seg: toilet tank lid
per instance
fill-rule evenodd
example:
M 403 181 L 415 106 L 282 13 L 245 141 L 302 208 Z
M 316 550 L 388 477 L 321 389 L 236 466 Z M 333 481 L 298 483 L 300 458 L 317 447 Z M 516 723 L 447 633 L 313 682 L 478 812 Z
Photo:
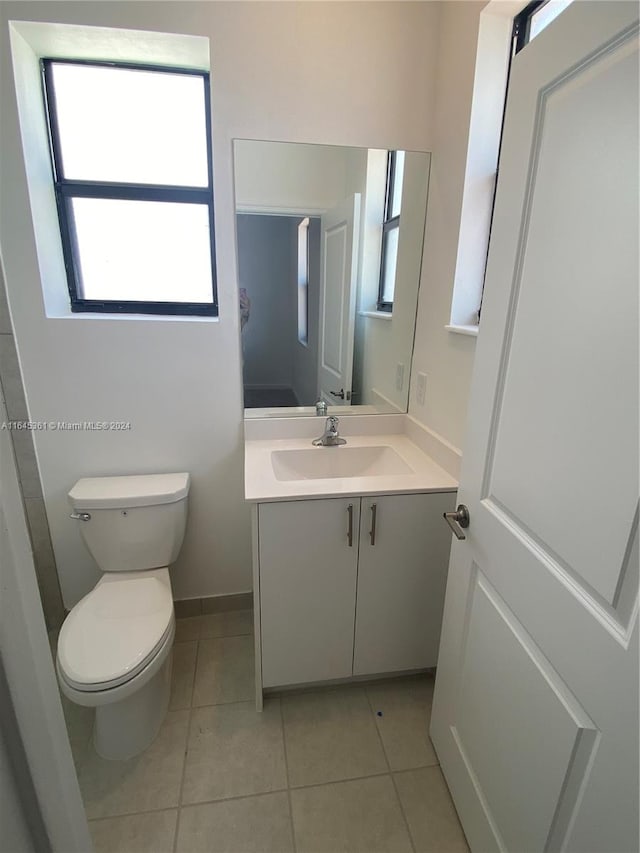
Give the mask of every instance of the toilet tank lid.
M 188 495 L 190 480 L 189 472 L 166 474 L 136 475 L 82 478 L 71 489 L 68 495 L 73 507 L 87 509 L 149 506 L 172 503 L 183 499 Z

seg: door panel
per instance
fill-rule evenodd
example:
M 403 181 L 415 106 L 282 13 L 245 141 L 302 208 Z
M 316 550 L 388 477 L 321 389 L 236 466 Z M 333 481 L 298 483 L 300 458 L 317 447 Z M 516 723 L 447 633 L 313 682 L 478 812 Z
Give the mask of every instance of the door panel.
M 262 676 L 264 688 L 348 677 L 352 675 L 352 664 L 360 498 L 350 499 L 312 500 L 259 505 L 259 542 L 262 660 Z M 347 538 L 350 505 L 353 512 L 353 545 L 349 546 Z
M 432 718 L 431 734 L 472 850 L 628 852 L 637 849 L 638 829 L 638 112 L 638 10 L 636 4 L 576 1 L 513 59 L 481 324 L 474 368 L 459 495 L 472 517 L 466 540 L 453 543 Z
M 354 664 L 354 675 L 362 675 L 434 667 L 437 661 L 450 541 L 448 529 L 443 522 L 442 513 L 455 507 L 455 493 L 377 496 L 362 499 L 362 515 L 358 577 Z M 375 544 L 371 542 L 372 508 L 376 505 Z
M 485 808 L 504 849 L 518 851 L 542 851 L 550 834 L 558 805 L 577 750 L 586 751 L 590 756 L 596 741 L 597 729 L 514 614 L 476 565 L 474 569 L 466 620 L 457 706 L 452 732 L 469 772 L 485 802 Z M 582 777 L 572 781 L 566 793 L 574 798 Z M 527 808 L 519 808 L 519 798 L 526 800 Z M 520 780 L 515 790 L 514 779 Z
M 523 214 L 524 226 L 519 245 L 520 267 L 514 279 L 514 299 L 507 329 L 511 344 L 503 356 L 504 384 L 491 437 L 492 463 L 486 471 L 486 495 L 495 501 L 594 596 L 612 606 L 637 505 L 638 411 L 630 412 L 625 389 L 638 388 L 638 271 L 629 250 L 637 241 L 637 188 L 630 179 L 638 148 L 637 114 L 634 87 L 627 82 L 637 75 L 637 45 L 628 40 L 614 50 L 592 56 L 580 70 L 544 89 L 533 133 L 534 142 L 530 160 L 536 175 Z M 612 345 L 601 346 L 606 328 L 618 330 Z M 566 524 L 568 508 L 572 517 L 580 519 L 581 535 L 575 537 L 573 524 Z M 575 345 L 576 336 L 585 337 L 590 346 Z M 606 251 L 586 251 L 586 246 L 606 247 Z
M 321 226 L 320 342 L 319 347 L 319 381 L 320 397 L 332 405 L 350 405 L 353 367 L 355 305 L 357 292 L 359 219 L 360 213 L 360 194 L 356 193 L 337 206 L 322 215 Z M 343 397 L 337 396 L 342 391 Z

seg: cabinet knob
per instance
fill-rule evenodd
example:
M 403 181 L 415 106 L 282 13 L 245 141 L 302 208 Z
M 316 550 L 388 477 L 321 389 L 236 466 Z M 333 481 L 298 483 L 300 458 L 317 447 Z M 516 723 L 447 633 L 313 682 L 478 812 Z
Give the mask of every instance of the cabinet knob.
M 464 540 L 466 537 L 461 527 L 465 529 L 470 525 L 470 517 L 468 509 L 464 504 L 459 504 L 456 511 L 444 512 L 443 516 L 447 523 L 458 540 Z

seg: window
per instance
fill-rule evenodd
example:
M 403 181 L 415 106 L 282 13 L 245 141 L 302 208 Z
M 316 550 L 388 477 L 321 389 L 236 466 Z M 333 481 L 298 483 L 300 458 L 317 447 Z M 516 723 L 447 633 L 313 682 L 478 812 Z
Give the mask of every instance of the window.
M 307 347 L 308 342 L 308 295 L 309 273 L 309 217 L 301 221 L 298 227 L 297 280 L 298 308 L 298 341 Z
M 386 189 L 382 235 L 380 277 L 377 307 L 379 311 L 392 312 L 393 306 L 397 260 L 400 217 L 404 167 L 404 151 L 390 151 L 388 155 Z
M 514 18 L 514 53 L 518 52 L 545 28 L 563 11 L 569 6 L 572 0 L 533 0 Z
M 513 20 L 512 39 L 510 57 L 507 72 L 507 79 L 502 121 L 502 126 L 498 151 L 498 159 L 492 197 L 491 214 L 489 229 L 489 242 L 490 240 L 496 196 L 503 128 L 506 109 L 507 96 L 512 58 L 544 29 L 563 11 L 569 6 L 572 0 L 532 0 Z M 486 253 L 480 303 L 477 313 L 477 322 L 480 323 L 489 249 L 488 243 Z
M 210 119 L 208 74 L 198 71 L 150 66 L 44 59 L 42 65 L 56 198 L 71 305 L 73 312 L 96 312 L 179 315 L 217 315 Z

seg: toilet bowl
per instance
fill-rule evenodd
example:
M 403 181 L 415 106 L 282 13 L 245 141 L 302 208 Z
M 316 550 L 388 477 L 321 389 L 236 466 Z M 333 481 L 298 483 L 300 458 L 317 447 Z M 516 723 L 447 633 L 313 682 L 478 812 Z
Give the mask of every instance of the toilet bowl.
M 95 708 L 94 743 L 97 753 L 107 759 L 122 760 L 135 756 L 148 747 L 156 737 L 168 709 L 175 621 L 168 565 L 177 557 L 184 534 L 189 474 L 89 478 L 78 482 L 69 494 L 74 511 L 72 517 L 80 523 L 83 538 L 104 573 L 96 585 L 68 614 L 58 638 L 56 665 L 61 692 L 76 704 Z

